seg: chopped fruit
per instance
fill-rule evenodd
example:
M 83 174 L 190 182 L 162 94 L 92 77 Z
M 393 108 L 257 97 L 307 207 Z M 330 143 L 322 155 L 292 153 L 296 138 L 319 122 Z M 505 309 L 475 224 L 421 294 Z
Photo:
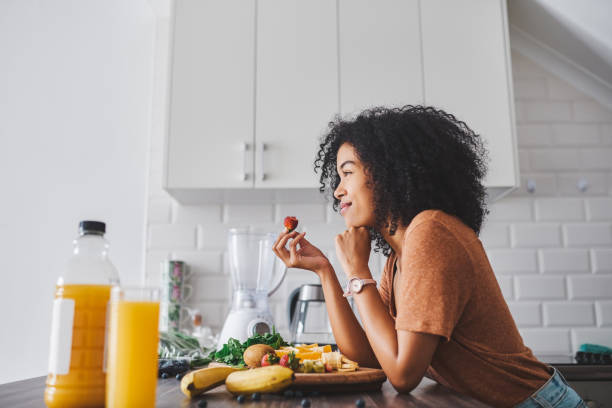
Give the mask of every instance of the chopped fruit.
M 328 372 L 332 372 L 333 370 L 332 366 L 328 363 L 323 364 L 325 365 L 325 371 Z
M 284 220 L 284 225 L 286 229 L 286 232 L 292 232 L 296 228 L 298 224 L 298 220 L 296 217 L 292 216 L 286 216 Z
M 261 367 L 269 366 L 274 364 L 278 364 L 279 360 L 278 356 L 274 353 L 268 353 L 263 356 L 261 362 Z
M 286 354 L 281 357 L 280 356 L 279 365 L 286 367 L 288 366 L 289 356 L 289 354 Z
M 322 353 L 327 352 L 331 352 L 332 350 L 331 345 L 326 345 L 324 346 L 298 346 L 296 347 L 298 351 L 298 352 L 302 353 L 311 352 L 318 352 Z
M 321 352 L 299 352 L 301 353 L 296 353 L 295 357 L 301 360 L 307 359 L 310 360 L 317 360 L 321 358 L 322 354 Z

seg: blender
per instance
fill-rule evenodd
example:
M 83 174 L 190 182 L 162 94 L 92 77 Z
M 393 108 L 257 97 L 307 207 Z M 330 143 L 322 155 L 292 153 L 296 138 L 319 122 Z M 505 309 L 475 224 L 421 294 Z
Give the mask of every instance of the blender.
M 269 308 L 268 297 L 274 293 L 282 283 L 286 273 L 286 267 L 276 256 L 272 250 L 276 237 L 275 233 L 252 232 L 247 229 L 239 229 L 235 228 L 229 230 L 228 239 L 228 248 L 230 272 L 233 289 L 231 309 L 226 319 L 218 341 L 218 345 L 226 344 L 230 337 L 243 342 L 248 338 L 256 334 L 263 334 L 271 332 L 274 324 L 273 317 Z

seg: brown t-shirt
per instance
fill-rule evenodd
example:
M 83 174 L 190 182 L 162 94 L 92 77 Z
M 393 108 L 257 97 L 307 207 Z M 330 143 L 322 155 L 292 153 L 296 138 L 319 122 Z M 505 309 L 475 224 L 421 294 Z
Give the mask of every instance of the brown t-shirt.
M 495 407 L 511 407 L 525 400 L 545 383 L 552 375 L 548 366 L 536 359 L 529 348 L 525 346 L 502 294 L 482 245 L 475 232 L 455 217 L 438 210 L 427 210 L 418 214 L 409 225 L 403 240 L 399 272 L 394 268 L 396 257 L 393 253 L 387 261 L 380 284 L 379 292 L 395 321 L 396 330 L 406 330 L 442 336 L 426 375 L 442 384 L 459 392 L 467 394 Z M 394 285 L 394 272 L 398 276 Z

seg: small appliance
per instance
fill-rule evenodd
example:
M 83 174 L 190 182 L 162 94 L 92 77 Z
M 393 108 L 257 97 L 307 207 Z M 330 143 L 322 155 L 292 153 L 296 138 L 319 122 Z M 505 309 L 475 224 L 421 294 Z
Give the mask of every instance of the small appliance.
M 229 263 L 233 292 L 231 309 L 226 319 L 217 343 L 218 347 L 226 343 L 230 337 L 242 342 L 255 334 L 271 333 L 275 322 L 269 308 L 268 297 L 274 293 L 282 283 L 286 273 L 286 266 L 277 258 L 272 249 L 277 234 L 273 233 L 252 231 L 240 228 L 229 229 L 228 238 L 228 247 Z
M 301 344 L 307 343 L 330 344 L 334 345 L 335 341 L 327 313 L 323 291 L 321 285 L 313 284 L 305 284 L 295 289 L 288 298 L 288 311 L 291 342 Z

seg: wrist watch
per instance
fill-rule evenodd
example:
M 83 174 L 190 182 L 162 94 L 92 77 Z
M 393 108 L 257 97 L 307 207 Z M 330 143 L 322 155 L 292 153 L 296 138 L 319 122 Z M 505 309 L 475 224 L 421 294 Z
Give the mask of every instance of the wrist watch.
M 372 284 L 376 285 L 376 281 L 373 279 L 363 279 L 354 277 L 349 280 L 347 284 L 346 291 L 343 295 L 343 297 L 348 297 L 354 295 L 352 294 L 360 293 L 365 285 Z

